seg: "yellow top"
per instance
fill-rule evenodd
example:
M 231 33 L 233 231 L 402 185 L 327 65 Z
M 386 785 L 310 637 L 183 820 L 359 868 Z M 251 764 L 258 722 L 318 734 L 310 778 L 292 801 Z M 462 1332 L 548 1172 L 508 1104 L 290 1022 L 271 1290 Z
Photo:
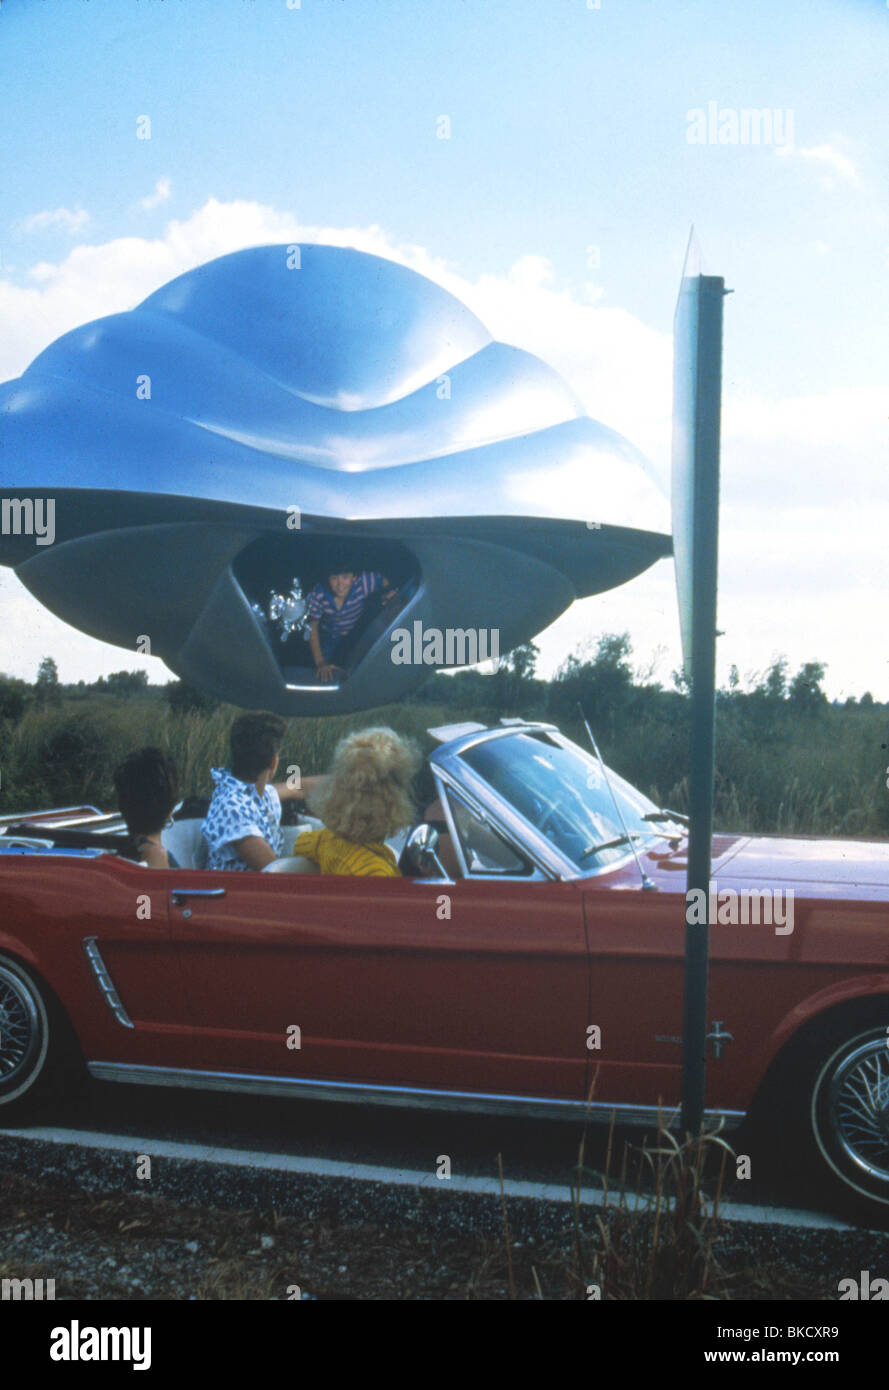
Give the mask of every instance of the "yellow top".
M 292 853 L 306 858 L 318 864 L 323 874 L 401 877 L 393 851 L 384 844 L 357 844 L 336 835 L 331 830 L 324 829 L 305 832 L 296 838 Z

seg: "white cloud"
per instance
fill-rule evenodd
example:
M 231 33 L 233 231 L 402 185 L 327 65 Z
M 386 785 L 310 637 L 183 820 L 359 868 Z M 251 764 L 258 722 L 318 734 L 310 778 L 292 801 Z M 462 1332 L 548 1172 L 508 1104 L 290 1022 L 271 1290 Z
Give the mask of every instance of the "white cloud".
M 875 430 L 885 418 L 889 402 L 889 387 L 841 387 L 816 395 L 799 396 L 770 400 L 754 394 L 729 398 L 723 413 L 724 433 L 754 440 L 760 443 L 770 440 L 793 441 L 815 448 L 846 443 L 854 447 L 872 446 L 875 440 Z
M 853 186 L 860 187 L 862 180 L 853 162 L 838 146 L 838 137 L 834 137 L 834 141 L 806 147 L 801 146 L 785 145 L 776 147 L 776 153 L 782 156 L 794 156 L 814 162 L 822 171 L 826 170 L 830 173 L 822 179 L 822 185 L 831 190 L 835 185 L 835 177 Z
M 66 232 L 70 235 L 74 235 L 83 230 L 89 222 L 90 218 L 86 210 L 80 207 L 74 210 L 63 207 L 50 210 L 44 210 L 24 217 L 17 225 L 17 231 L 22 234 L 28 234 L 58 228 Z
M 139 207 L 145 210 L 150 210 L 168 201 L 171 196 L 171 180 L 167 177 L 162 177 L 157 180 L 153 193 L 139 200 Z

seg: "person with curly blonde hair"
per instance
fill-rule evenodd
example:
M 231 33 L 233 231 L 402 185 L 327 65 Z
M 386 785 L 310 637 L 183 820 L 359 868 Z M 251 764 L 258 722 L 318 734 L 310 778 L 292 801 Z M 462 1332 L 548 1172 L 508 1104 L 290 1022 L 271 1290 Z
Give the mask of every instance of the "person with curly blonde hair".
M 311 798 L 311 809 L 326 823 L 323 829 L 304 833 L 296 838 L 292 854 L 301 855 L 318 864 L 322 873 L 373 876 L 401 876 L 394 853 L 384 842 L 386 837 L 411 824 L 415 814 L 410 788 L 421 761 L 418 749 L 409 741 L 401 738 L 389 727 L 364 729 L 344 737 L 336 747 L 330 775 L 320 781 Z

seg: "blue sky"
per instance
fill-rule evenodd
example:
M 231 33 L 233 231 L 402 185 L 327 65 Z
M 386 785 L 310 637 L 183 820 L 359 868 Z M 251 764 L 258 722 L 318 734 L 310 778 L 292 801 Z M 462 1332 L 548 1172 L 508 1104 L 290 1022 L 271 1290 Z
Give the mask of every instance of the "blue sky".
M 886 590 L 889 267 L 889 7 L 874 0 L 668 5 L 645 0 L 465 0 L 271 0 L 5 0 L 0 11 L 0 322 L 0 378 L 17 375 L 48 341 L 78 322 L 129 306 L 172 275 L 222 250 L 309 230 L 395 255 L 448 281 L 498 334 L 546 357 L 569 379 L 590 411 L 646 449 L 663 475 L 669 458 L 669 334 L 689 224 L 696 223 L 708 268 L 735 289 L 726 310 L 721 669 L 761 670 L 775 655 L 828 661 L 828 690 L 889 698 L 889 653 L 879 650 Z M 548 667 L 583 637 L 628 628 L 640 661 L 661 645 L 663 679 L 679 660 L 672 575 L 666 562 L 630 586 L 575 607 L 542 641 Z M 66 630 L 43 614 L 5 570 L 0 595 L 17 640 L 0 644 L 0 668 L 31 676 L 47 640 L 67 680 L 141 663 Z M 711 102 L 723 113 L 752 108 L 778 113 L 785 138 L 758 145 L 689 143 L 689 113 Z M 135 138 L 141 115 L 151 118 L 151 140 Z M 442 115 L 450 119 L 450 139 L 436 138 Z

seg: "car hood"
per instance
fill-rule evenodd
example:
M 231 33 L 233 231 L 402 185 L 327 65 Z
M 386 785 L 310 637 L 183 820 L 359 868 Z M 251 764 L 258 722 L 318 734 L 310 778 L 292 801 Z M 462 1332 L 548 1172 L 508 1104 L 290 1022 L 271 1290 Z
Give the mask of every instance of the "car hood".
M 714 836 L 711 876 L 720 888 L 792 888 L 801 896 L 889 897 L 889 841 L 843 840 L 817 837 L 729 836 Z M 682 875 L 681 886 L 684 892 L 684 874 L 687 869 L 687 840 L 683 839 L 681 846 L 667 850 L 654 845 L 646 857 L 648 871 L 665 887 L 676 888 L 678 875 Z

